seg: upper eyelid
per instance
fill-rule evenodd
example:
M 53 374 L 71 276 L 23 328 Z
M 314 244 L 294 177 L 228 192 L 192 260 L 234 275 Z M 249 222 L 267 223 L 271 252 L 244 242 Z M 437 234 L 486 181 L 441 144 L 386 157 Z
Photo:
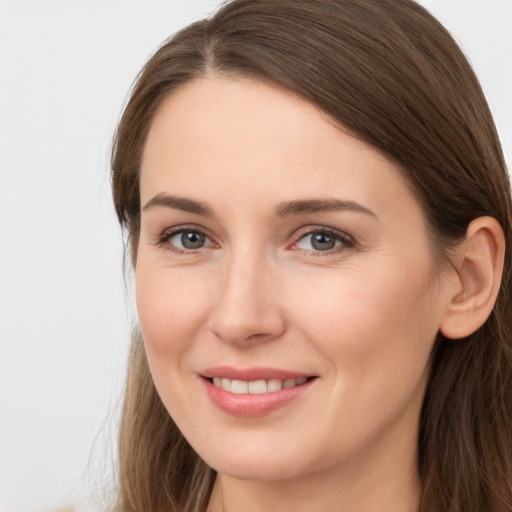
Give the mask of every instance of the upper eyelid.
M 198 232 L 205 235 L 209 238 L 212 238 L 211 234 L 206 228 L 193 224 L 183 224 L 185 225 L 180 225 L 166 228 L 160 232 L 159 237 L 170 237 L 183 232 L 189 231 L 194 232 Z
M 339 237 L 341 239 L 350 240 L 355 243 L 354 237 L 345 231 L 333 228 L 327 226 L 315 225 L 308 225 L 310 226 L 305 226 L 296 230 L 295 235 L 296 241 L 306 236 L 316 233 L 324 233 Z
M 358 247 L 357 241 L 349 234 L 344 231 L 324 226 L 311 226 L 306 228 L 300 233 L 295 236 L 294 241 L 287 246 L 292 250 L 301 250 L 308 253 L 313 254 L 316 256 L 327 256 L 335 254 L 348 249 L 353 249 Z M 316 233 L 323 233 L 333 237 L 341 243 L 341 247 L 339 246 L 328 250 L 322 251 L 311 249 L 304 249 L 296 247 L 302 240 Z
M 159 232 L 154 243 L 156 245 L 163 245 L 170 242 L 170 239 L 179 234 L 187 231 L 201 233 L 214 244 L 216 244 L 215 238 L 210 234 L 208 230 L 200 226 L 189 224 L 191 225 L 180 225 L 166 228 Z M 185 250 L 192 252 L 195 250 L 189 249 Z

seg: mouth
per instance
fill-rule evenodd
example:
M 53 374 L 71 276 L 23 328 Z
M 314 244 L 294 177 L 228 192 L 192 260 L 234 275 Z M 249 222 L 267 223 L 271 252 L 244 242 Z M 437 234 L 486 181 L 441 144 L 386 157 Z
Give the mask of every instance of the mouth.
M 281 370 L 262 368 L 256 368 L 241 370 L 228 367 L 217 367 L 202 372 L 200 376 L 208 396 L 214 404 L 227 414 L 240 417 L 253 418 L 264 416 L 285 405 L 310 395 L 310 390 L 320 378 L 315 375 L 309 375 Z
M 315 376 L 307 377 L 280 379 L 276 378 L 255 380 L 248 381 L 236 379 L 232 379 L 225 377 L 203 377 L 207 380 L 215 387 L 234 394 L 251 394 L 256 395 L 279 392 L 284 389 L 288 389 L 303 385 L 316 378 Z

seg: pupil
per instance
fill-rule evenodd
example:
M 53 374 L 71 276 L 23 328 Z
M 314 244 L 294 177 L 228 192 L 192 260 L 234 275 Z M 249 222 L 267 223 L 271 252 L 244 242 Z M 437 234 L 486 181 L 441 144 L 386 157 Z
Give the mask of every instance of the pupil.
M 195 232 L 184 232 L 181 236 L 181 241 L 184 248 L 190 249 L 194 249 L 201 248 L 204 244 L 205 240 L 205 236 L 203 234 Z
M 331 236 L 320 233 L 312 234 L 312 239 L 311 243 L 314 248 L 321 251 L 329 250 L 335 247 L 335 239 Z

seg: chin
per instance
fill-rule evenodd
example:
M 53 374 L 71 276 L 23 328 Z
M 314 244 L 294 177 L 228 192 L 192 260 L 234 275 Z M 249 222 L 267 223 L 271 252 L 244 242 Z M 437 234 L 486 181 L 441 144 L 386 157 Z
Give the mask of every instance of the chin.
M 224 474 L 236 479 L 256 481 L 275 481 L 291 479 L 300 475 L 296 467 L 278 464 L 271 460 L 251 465 L 250 461 L 243 460 L 233 461 L 220 462 L 214 469 L 220 474 Z
M 248 446 L 243 450 L 239 450 L 232 448 L 227 449 L 224 453 L 206 454 L 206 456 L 202 457 L 205 462 L 219 473 L 228 475 L 234 478 L 245 480 L 250 480 L 271 481 L 289 479 L 297 476 L 301 474 L 299 461 L 295 450 L 290 454 L 278 453 L 274 450 Z

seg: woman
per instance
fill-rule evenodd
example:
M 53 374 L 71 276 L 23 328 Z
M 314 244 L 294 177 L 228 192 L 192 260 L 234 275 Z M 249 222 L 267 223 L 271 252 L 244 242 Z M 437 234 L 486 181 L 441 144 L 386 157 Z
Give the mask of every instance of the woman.
M 120 438 L 119 511 L 380 510 L 413 511 L 512 511 L 512 390 L 510 245 L 512 224 L 510 186 L 496 131 L 474 73 L 450 36 L 425 10 L 410 0 L 233 0 L 211 18 L 189 26 L 167 41 L 147 63 L 136 84 L 116 133 L 112 164 L 114 200 L 121 224 L 127 228 L 140 325 L 134 334 Z

